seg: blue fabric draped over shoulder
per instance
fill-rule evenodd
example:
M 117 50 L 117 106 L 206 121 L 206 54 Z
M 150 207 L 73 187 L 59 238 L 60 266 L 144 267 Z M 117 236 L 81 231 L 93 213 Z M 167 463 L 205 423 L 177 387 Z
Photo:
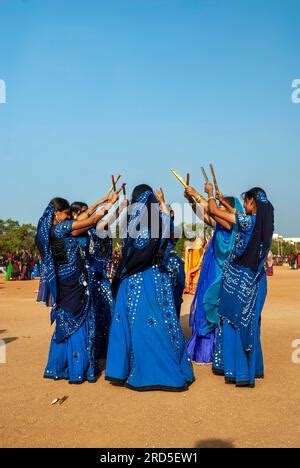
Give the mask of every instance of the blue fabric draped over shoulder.
M 238 230 L 237 225 L 234 224 L 231 231 L 229 231 L 218 224 L 217 223 L 215 234 L 214 244 L 213 242 L 215 265 L 215 277 L 205 293 L 203 299 L 203 305 L 208 325 L 207 330 L 208 333 L 213 330 L 218 323 L 218 314 L 219 300 L 222 282 L 222 277 L 224 266 L 233 248 L 235 241 L 235 237 Z M 242 206 L 238 199 L 235 196 L 234 205 L 236 210 L 241 213 L 243 212 Z
M 46 208 L 42 216 L 39 220 L 37 228 L 36 243 L 41 255 L 41 271 L 40 284 L 37 302 L 43 302 L 48 306 L 54 306 L 57 299 L 57 282 L 55 269 L 50 242 L 50 235 L 54 214 L 54 206 L 50 203 Z
M 265 274 L 263 266 L 265 262 L 265 258 L 261 260 L 259 267 L 255 274 L 250 268 L 235 263 L 235 259 L 244 253 L 249 243 L 255 227 L 256 215 L 236 215 L 236 223 L 238 230 L 233 251 L 228 261 L 225 266 L 223 276 L 223 285 L 220 297 L 219 313 L 220 317 L 226 319 L 234 326 L 240 330 L 241 338 L 245 351 L 252 351 L 255 335 L 255 331 L 253 325 L 253 321 L 255 313 L 255 306 L 257 302 L 258 286 L 261 275 Z
M 214 234 L 205 254 L 201 269 L 200 277 L 195 296 L 191 309 L 190 320 L 190 326 L 196 330 L 199 336 L 205 336 L 214 330 L 218 324 L 219 320 L 218 313 L 220 292 L 221 290 L 223 269 L 226 261 L 232 251 L 238 230 L 237 226 L 233 225 L 232 230 L 229 231 L 217 223 Z M 235 209 L 239 212 L 243 211 L 241 204 L 235 196 L 234 203 Z
M 224 268 L 222 290 L 221 289 L 219 311 L 221 325 L 216 342 L 213 365 L 213 372 L 224 375 L 227 382 L 234 383 L 238 386 L 255 386 L 255 379 L 264 376 L 263 356 L 260 337 L 261 321 L 261 315 L 267 293 L 267 285 L 264 264 L 271 244 L 274 227 L 274 208 L 267 198 L 265 192 L 261 191 L 254 196 L 256 203 L 256 215 L 236 215 L 236 224 L 238 229 L 233 250 Z
M 106 357 L 107 351 L 109 331 L 113 312 L 114 302 L 112 294 L 110 281 L 107 276 L 108 266 L 111 260 L 112 248 L 112 239 L 107 237 L 102 237 L 100 232 L 98 232 L 93 228 L 89 230 L 89 246 L 88 253 L 90 276 L 90 288 L 92 295 L 96 312 L 98 337 L 97 350 L 97 356 Z
M 64 340 L 74 333 L 80 328 L 87 316 L 89 309 L 92 305 L 87 282 L 83 269 L 83 263 L 80 254 L 79 245 L 77 239 L 71 235 L 73 221 L 67 220 L 56 225 L 53 232 L 54 236 L 65 241 L 65 246 L 67 257 L 67 263 L 59 265 L 56 269 L 57 273 L 57 282 L 59 291 L 58 300 L 56 306 L 52 308 L 51 315 L 51 323 L 56 322 L 56 327 L 54 335 L 55 342 L 60 342 Z

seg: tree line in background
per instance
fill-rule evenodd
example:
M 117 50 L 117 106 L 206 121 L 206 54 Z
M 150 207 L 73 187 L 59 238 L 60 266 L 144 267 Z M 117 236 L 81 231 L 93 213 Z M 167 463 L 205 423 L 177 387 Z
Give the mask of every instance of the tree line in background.
M 36 234 L 36 227 L 31 224 L 21 224 L 17 221 L 12 219 L 4 220 L 0 219 L 0 254 L 6 256 L 8 252 L 18 253 L 24 250 L 30 251 L 34 255 L 38 254 L 34 239 Z M 176 247 L 176 251 L 180 256 L 184 256 L 184 244 L 187 239 L 193 241 L 196 237 L 190 234 L 188 238 L 185 233 L 190 232 L 194 232 L 200 227 L 197 225 L 188 225 L 184 230 L 182 226 L 182 237 L 179 238 Z M 115 239 L 114 245 L 123 243 L 120 238 Z M 206 231 L 205 235 L 207 236 L 211 235 L 211 229 Z
M 278 247 L 278 242 L 275 238 L 272 242 L 271 250 L 274 255 L 281 255 L 281 253 L 283 257 L 287 256 L 300 252 L 300 245 L 298 244 L 296 245 L 286 241 L 281 241 L 280 247 L 279 245 Z
M 11 219 L 5 220 L 0 219 L 0 254 L 5 255 L 10 252 L 14 252 L 17 253 L 23 250 L 28 250 L 34 255 L 38 253 L 36 248 L 34 239 L 36 232 L 36 227 L 31 224 L 21 224 L 17 221 Z M 185 234 L 186 230 L 183 229 L 183 234 L 181 238 L 179 238 L 176 247 L 176 251 L 180 256 L 184 256 L 184 244 L 186 240 L 194 240 L 193 236 L 188 239 Z M 285 256 L 295 253 L 297 246 L 284 241 L 282 243 L 282 249 L 280 246 L 280 252 Z M 272 244 L 272 251 L 276 256 L 278 253 L 278 243 L 275 239 Z M 212 229 L 207 229 L 205 233 L 206 238 L 212 234 Z M 187 228 L 191 231 L 195 231 L 199 226 L 194 225 Z M 117 243 L 120 242 L 118 238 Z M 300 246 L 298 246 L 299 250 L 300 250 Z
M 35 244 L 34 238 L 36 233 L 36 227 L 31 224 L 21 224 L 17 221 L 11 219 L 5 220 L 0 219 L 0 254 L 5 255 L 10 252 L 18 253 L 24 250 L 28 250 L 33 254 L 37 254 L 37 250 Z

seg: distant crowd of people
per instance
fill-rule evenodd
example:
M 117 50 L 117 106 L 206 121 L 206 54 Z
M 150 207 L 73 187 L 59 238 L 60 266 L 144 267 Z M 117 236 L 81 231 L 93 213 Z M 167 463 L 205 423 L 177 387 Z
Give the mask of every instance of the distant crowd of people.
M 5 256 L 0 256 L 0 266 L 1 270 L 5 273 L 5 281 L 30 280 L 36 278 L 40 276 L 40 257 L 31 253 L 30 251 L 26 250 L 22 250 L 21 252 L 15 253 L 10 252 Z
M 267 276 L 273 276 L 274 272 L 273 266 L 278 266 L 289 265 L 291 269 L 296 270 L 298 270 L 300 266 L 300 253 L 298 252 L 284 256 L 280 255 L 275 255 L 270 251 L 268 255 L 267 260 L 265 266 Z
M 285 264 L 290 266 L 293 269 L 298 269 L 300 266 L 300 252 L 295 252 L 295 253 L 287 255 L 273 255 L 273 260 L 274 266 L 281 266 Z
M 297 270 L 300 268 L 300 253 L 298 252 L 293 254 L 292 254 L 289 256 L 288 263 L 292 269 Z

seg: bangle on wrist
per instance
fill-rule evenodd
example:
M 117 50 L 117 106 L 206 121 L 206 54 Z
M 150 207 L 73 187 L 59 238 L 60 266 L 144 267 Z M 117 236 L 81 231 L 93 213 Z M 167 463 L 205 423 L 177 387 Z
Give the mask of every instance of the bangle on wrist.
M 212 194 L 210 197 L 209 195 L 208 201 L 211 200 L 215 200 L 215 198 Z

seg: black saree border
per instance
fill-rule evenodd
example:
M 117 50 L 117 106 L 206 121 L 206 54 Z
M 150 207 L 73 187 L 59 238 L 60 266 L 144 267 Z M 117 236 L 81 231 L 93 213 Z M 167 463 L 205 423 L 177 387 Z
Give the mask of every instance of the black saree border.
M 159 385 L 155 385 L 136 387 L 131 385 L 127 383 L 126 379 L 124 380 L 112 377 L 106 376 L 104 379 L 112 383 L 113 385 L 123 387 L 138 392 L 156 391 L 177 392 L 181 392 L 188 391 L 190 386 L 195 382 L 195 378 L 193 381 L 188 381 L 185 386 L 179 387 L 165 386 Z

